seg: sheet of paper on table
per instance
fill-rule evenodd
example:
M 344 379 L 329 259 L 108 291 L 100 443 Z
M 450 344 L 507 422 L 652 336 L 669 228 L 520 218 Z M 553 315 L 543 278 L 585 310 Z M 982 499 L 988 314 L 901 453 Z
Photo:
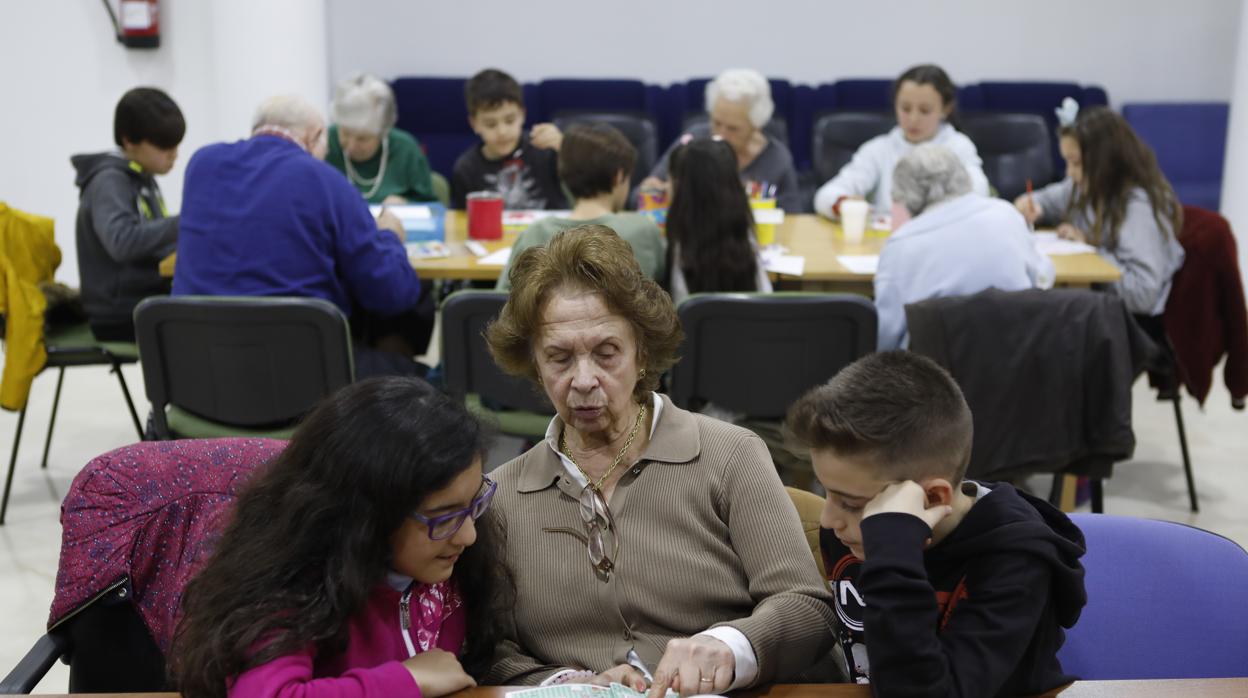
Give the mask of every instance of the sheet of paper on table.
M 1096 253 L 1096 248 L 1086 243 L 1063 239 L 1058 237 L 1055 231 L 1037 231 L 1033 236 L 1033 242 L 1037 251 L 1041 254 L 1052 256 L 1060 256 Z
M 776 225 L 783 224 L 785 217 L 785 212 L 781 209 L 770 208 L 772 209 L 756 208 L 752 212 L 757 225 Z
M 524 228 L 539 220 L 550 217 L 561 217 L 565 218 L 570 214 L 570 210 L 505 210 L 503 214 L 503 226 L 506 228 Z
M 384 209 L 397 217 L 406 233 L 406 242 L 411 243 L 444 240 L 444 230 L 446 210 L 439 202 L 432 204 L 370 205 L 369 209 L 374 218 Z
M 574 683 L 510 691 L 505 694 L 506 698 L 644 698 L 645 694 L 614 682 L 608 686 L 601 686 L 589 684 L 578 684 Z M 679 694 L 668 688 L 665 698 L 679 698 Z
M 508 261 L 511 251 L 511 247 L 506 247 L 478 259 L 476 263 L 480 266 L 504 266 Z
M 858 274 L 875 274 L 878 266 L 879 255 L 838 255 L 836 258 L 839 263 L 851 272 Z
M 764 255 L 764 267 L 767 272 L 800 277 L 804 271 L 805 257 L 794 255 L 773 254 L 775 255 Z
M 410 220 L 427 220 L 432 218 L 434 214 L 433 210 L 430 206 L 417 204 L 391 205 L 380 205 L 374 204 L 369 206 L 370 212 L 375 218 L 381 211 L 384 208 L 394 213 L 401 221 L 406 222 Z

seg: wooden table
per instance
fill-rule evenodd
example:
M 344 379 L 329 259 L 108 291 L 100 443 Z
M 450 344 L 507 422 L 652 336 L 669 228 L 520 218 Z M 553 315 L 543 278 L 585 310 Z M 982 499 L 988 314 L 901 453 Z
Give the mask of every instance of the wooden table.
M 1121 681 L 1079 681 L 1061 689 L 1044 694 L 1044 698 L 1056 696 L 1068 698 L 1243 698 L 1248 695 L 1248 678 L 1225 679 L 1153 680 Z M 732 695 L 744 698 L 871 698 L 870 687 L 845 684 L 782 684 L 763 689 L 743 691 Z M 513 687 L 479 687 L 454 694 L 454 698 L 503 698 L 508 691 L 518 689 Z M 145 694 L 80 694 L 81 698 L 179 698 L 177 693 L 149 693 Z
M 880 231 L 869 231 L 861 244 L 851 245 L 845 243 L 839 225 L 813 214 L 787 215 L 784 223 L 777 226 L 776 241 L 789 249 L 789 254 L 805 256 L 805 268 L 801 277 L 772 275 L 779 288 L 818 291 L 822 290 L 849 291 L 871 295 L 873 275 L 852 272 L 837 261 L 837 255 L 879 255 L 888 234 Z M 462 211 L 449 211 L 445 220 L 445 241 L 453 254 L 446 258 L 413 260 L 412 264 L 422 279 L 459 279 L 493 281 L 501 275 L 502 266 L 481 264 L 463 245 L 467 238 L 466 217 Z M 1118 269 L 1095 254 L 1052 257 L 1057 285 L 1085 287 L 1095 283 L 1116 281 L 1120 276 Z M 483 246 L 490 252 L 514 245 L 518 231 L 509 231 L 498 241 L 482 241 Z M 175 260 L 172 255 L 160 263 L 161 275 L 172 277 Z
M 866 290 L 869 294 L 873 275 L 852 272 L 837 261 L 838 255 L 878 255 L 887 237 L 887 232 L 869 231 L 862 244 L 850 245 L 844 242 L 839 225 L 814 214 L 787 215 L 784 223 L 777 226 L 776 241 L 789 249 L 789 254 L 805 256 L 805 267 L 801 277 L 773 275 L 783 286 L 795 286 L 807 290 Z M 502 267 L 478 265 L 476 258 L 463 247 L 466 237 L 466 220 L 462 212 L 450 211 L 446 219 L 446 242 L 455 254 L 447 258 L 413 261 L 413 265 L 422 278 L 496 280 L 501 272 Z M 1093 283 L 1116 281 L 1120 276 L 1118 269 L 1095 254 L 1053 257 L 1057 285 L 1087 286 Z M 482 243 L 490 252 L 513 245 L 518 232 L 507 232 L 501 240 Z

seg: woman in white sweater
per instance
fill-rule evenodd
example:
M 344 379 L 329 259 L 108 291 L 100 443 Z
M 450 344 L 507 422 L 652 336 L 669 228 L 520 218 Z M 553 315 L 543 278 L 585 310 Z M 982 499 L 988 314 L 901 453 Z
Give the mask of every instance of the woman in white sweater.
M 865 142 L 835 177 L 820 187 L 815 196 L 814 207 L 816 212 L 828 217 L 838 217 L 840 201 L 847 198 L 866 198 L 878 214 L 888 212 L 892 207 L 891 184 L 893 171 L 898 161 L 918 145 L 928 143 L 940 144 L 952 151 L 964 165 L 970 178 L 973 193 L 984 195 L 989 194 L 989 185 L 974 143 L 947 122 L 956 107 L 956 88 L 946 72 L 938 66 L 927 64 L 909 68 L 893 83 L 894 104 L 898 125 L 887 133 Z

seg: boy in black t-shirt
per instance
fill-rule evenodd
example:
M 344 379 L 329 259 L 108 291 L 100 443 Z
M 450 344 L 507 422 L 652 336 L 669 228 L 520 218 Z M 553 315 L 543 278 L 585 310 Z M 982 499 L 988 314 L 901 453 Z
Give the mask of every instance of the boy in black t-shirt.
M 1080 557 L 1085 551 L 1082 533 L 1062 512 L 1006 484 L 985 484 L 963 479 L 971 453 L 972 417 L 959 388 L 950 375 L 929 359 L 906 352 L 887 352 L 863 357 L 799 400 L 788 413 L 788 428 L 811 453 L 816 475 L 828 492 L 821 522 L 821 547 L 839 621 L 838 636 L 851 680 L 872 684 L 875 696 L 983 696 L 1039 694 L 1071 681 L 1056 658 L 1067 628 L 1072 627 L 1086 601 Z
M 451 187 L 451 208 L 465 209 L 467 194 L 477 191 L 495 191 L 503 195 L 505 209 L 568 209 L 557 173 L 557 155 L 563 135 L 552 123 L 537 124 L 527 135 L 523 131 L 525 112 L 521 88 L 511 76 L 498 70 L 487 69 L 473 76 L 464 86 L 470 125 L 483 142 L 465 151 L 457 160 L 453 169 Z

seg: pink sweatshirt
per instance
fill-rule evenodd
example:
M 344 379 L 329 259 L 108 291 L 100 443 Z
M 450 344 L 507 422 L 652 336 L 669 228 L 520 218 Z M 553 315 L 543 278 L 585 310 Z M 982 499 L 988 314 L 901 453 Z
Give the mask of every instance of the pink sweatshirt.
M 378 586 L 371 595 L 365 608 L 350 620 L 347 649 L 341 654 L 323 659 L 315 656 L 311 647 L 305 652 L 284 656 L 245 672 L 234 681 L 229 691 L 230 698 L 387 698 L 393 696 L 421 697 L 420 688 L 403 663 L 408 655 L 400 627 L 400 593 L 383 584 Z M 435 647 L 459 655 L 465 637 L 465 610 L 461 603 L 444 621 Z

